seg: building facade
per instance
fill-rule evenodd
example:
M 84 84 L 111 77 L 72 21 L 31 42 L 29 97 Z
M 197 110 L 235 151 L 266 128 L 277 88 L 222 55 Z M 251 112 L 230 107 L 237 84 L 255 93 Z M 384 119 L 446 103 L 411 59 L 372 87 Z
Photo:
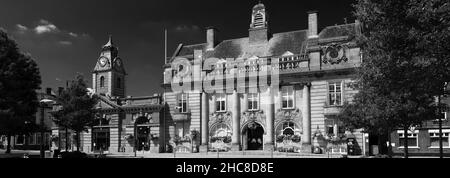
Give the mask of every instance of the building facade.
M 11 149 L 22 150 L 40 150 L 42 141 L 45 150 L 49 149 L 51 145 L 51 128 L 55 126 L 51 117 L 52 105 L 50 104 L 40 104 L 35 115 L 34 123 L 25 123 L 27 127 L 36 131 L 31 133 L 11 136 Z M 55 94 L 51 88 L 46 88 L 45 92 L 38 92 L 37 95 L 38 101 L 41 101 L 45 99 L 50 100 L 54 100 Z M 6 149 L 7 145 L 7 136 L 0 136 L 0 149 Z M 42 121 L 43 121 L 45 128 L 43 138 L 40 131 L 38 127 L 40 126 Z
M 159 153 L 165 151 L 165 138 L 163 132 L 163 122 L 161 113 L 163 106 L 161 96 L 159 95 L 139 97 L 126 96 L 126 73 L 123 61 L 119 56 L 119 51 L 110 37 L 108 43 L 103 46 L 92 73 L 92 94 L 99 96 L 99 101 L 96 107 L 97 113 L 95 118 L 95 123 L 93 127 L 88 128 L 88 132 L 81 134 L 80 150 L 89 153 L 95 152 L 112 153 L 129 153 L 134 151 Z M 52 131 L 54 137 L 60 138 L 52 140 L 54 149 L 59 149 L 64 150 L 67 144 L 70 150 L 74 150 L 75 145 L 73 132 L 60 127 L 54 127 Z M 55 105 L 54 110 L 59 110 L 61 106 Z
M 334 152 L 346 152 L 346 143 L 350 137 L 357 151 L 361 153 L 365 145 L 364 136 L 359 130 L 353 133 L 346 132 L 335 118 L 344 102 L 352 100 L 352 95 L 358 92 L 349 87 L 356 70 L 362 62 L 362 53 L 353 40 L 354 34 L 359 32 L 359 23 L 330 26 L 318 32 L 318 13 L 308 12 L 309 28 L 304 30 L 276 33 L 271 32 L 267 9 L 261 2 L 253 7 L 248 37 L 228 40 L 220 40 L 216 29 L 208 28 L 206 34 L 206 42 L 201 44 L 187 45 L 180 44 L 173 57 L 167 58 L 164 73 L 164 97 L 168 107 L 166 113 L 166 129 L 177 151 L 187 151 L 198 146 L 201 151 L 222 150 L 226 151 L 249 150 L 267 150 L 304 152 L 332 150 Z M 200 134 L 196 145 L 181 140 L 197 130 Z M 268 83 L 261 82 L 264 72 L 278 73 L 278 77 L 268 76 Z M 242 61 L 239 64 L 228 59 Z M 213 63 L 208 63 L 209 59 L 215 59 Z M 187 77 L 193 82 L 185 82 Z M 181 65 L 184 61 L 188 65 Z M 229 83 L 221 81 L 232 81 Z

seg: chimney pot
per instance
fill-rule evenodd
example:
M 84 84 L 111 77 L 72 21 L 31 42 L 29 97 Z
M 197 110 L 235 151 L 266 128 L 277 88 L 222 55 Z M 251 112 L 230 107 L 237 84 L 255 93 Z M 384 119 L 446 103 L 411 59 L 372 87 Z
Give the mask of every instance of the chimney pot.
M 216 47 L 218 39 L 217 41 L 217 29 L 213 27 L 208 27 L 206 28 L 207 32 L 207 50 L 209 51 L 214 50 L 215 46 Z
M 309 11 L 308 14 L 308 38 L 318 38 L 318 18 L 317 11 Z

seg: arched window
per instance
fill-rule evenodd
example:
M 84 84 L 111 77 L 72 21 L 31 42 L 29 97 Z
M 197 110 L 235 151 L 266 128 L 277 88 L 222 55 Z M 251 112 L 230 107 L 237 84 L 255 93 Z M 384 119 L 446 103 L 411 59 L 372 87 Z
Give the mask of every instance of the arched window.
M 106 77 L 102 76 L 100 78 L 100 87 L 105 87 L 105 78 Z
M 117 78 L 117 88 L 119 88 L 119 90 L 122 86 L 121 85 L 121 78 L 119 78 L 121 77 Z
M 283 135 L 294 135 L 295 131 L 294 133 L 295 128 L 295 124 L 291 122 L 287 122 L 283 124 Z
M 296 135 L 300 128 L 293 122 L 287 121 L 286 122 L 282 123 L 277 126 L 276 131 L 277 136 L 283 135 L 287 136 L 288 135 Z

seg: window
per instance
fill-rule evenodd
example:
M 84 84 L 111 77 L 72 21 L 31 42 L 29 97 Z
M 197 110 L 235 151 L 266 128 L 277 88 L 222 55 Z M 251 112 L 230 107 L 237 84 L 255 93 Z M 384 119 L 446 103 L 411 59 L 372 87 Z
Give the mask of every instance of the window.
M 342 82 L 336 82 L 332 83 L 329 83 L 329 105 L 332 106 L 341 106 L 343 104 L 342 101 Z
M 259 94 L 248 94 L 248 110 L 250 111 L 254 111 L 259 110 Z
M 25 140 L 25 136 L 23 135 L 18 135 L 17 137 L 16 144 L 20 145 L 23 144 L 24 144 Z
M 39 136 L 41 135 L 37 136 L 36 140 L 36 144 L 39 144 L 37 145 L 41 144 L 41 139 L 43 139 Z
M 283 125 L 283 135 L 291 135 L 291 136 L 295 134 L 294 129 L 295 131 L 295 124 L 292 122 L 285 122 Z
M 342 121 L 340 121 L 336 119 L 327 119 L 325 120 L 326 132 L 328 136 L 341 136 L 345 134 L 345 127 L 343 125 Z
M 293 109 L 294 107 L 294 88 L 293 86 L 289 86 L 287 87 L 283 87 L 282 90 L 282 109 Z
M 34 133 L 30 135 L 29 138 L 28 143 L 29 141 L 29 145 L 32 145 L 39 144 L 38 142 L 37 144 L 35 139 L 37 135 L 38 134 Z
M 100 78 L 100 87 L 105 87 L 105 78 L 106 77 L 102 76 Z
M 419 131 L 415 131 L 413 134 L 411 131 L 408 131 L 408 139 L 407 141 L 408 147 L 418 147 L 418 135 Z M 405 139 L 404 131 L 398 131 L 399 137 L 399 147 L 404 147 L 404 143 Z
M 217 98 L 216 99 L 216 111 L 219 112 L 225 112 L 226 110 L 226 94 L 218 94 Z
M 188 111 L 188 94 L 183 93 L 179 95 L 178 104 L 178 111 L 181 113 L 187 113 Z
M 121 77 L 117 78 L 117 88 L 119 88 L 120 90 L 121 86 L 121 78 L 119 78 Z
M 439 130 L 429 130 L 430 138 L 431 147 L 434 148 L 439 148 L 440 145 Z M 450 147 L 449 142 L 449 136 L 450 130 L 446 129 L 445 128 L 442 132 L 442 139 L 443 147 Z

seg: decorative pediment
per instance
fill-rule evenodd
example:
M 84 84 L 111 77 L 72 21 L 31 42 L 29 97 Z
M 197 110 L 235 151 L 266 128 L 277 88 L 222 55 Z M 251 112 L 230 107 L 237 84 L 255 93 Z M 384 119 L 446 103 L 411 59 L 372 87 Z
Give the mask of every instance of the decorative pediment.
M 99 100 L 99 101 L 95 107 L 95 108 L 108 109 L 112 109 L 116 107 L 113 106 L 109 104 L 111 103 L 108 103 L 102 100 Z
M 347 54 L 346 54 L 349 48 L 347 44 L 343 44 L 333 43 L 326 46 L 322 46 L 322 62 L 325 64 L 330 64 L 332 65 L 339 64 L 342 62 L 346 62 L 348 61 Z
M 242 128 L 249 124 L 258 123 L 262 125 L 265 129 L 266 123 L 266 117 L 264 111 L 247 111 L 243 113 L 242 112 L 241 121 L 241 126 Z
M 230 112 L 214 112 L 210 117 L 209 126 L 212 127 L 214 125 L 222 123 L 229 125 L 231 125 L 232 117 L 232 113 Z
M 276 120 L 275 121 L 276 125 L 277 125 L 283 122 L 293 122 L 299 125 L 300 129 L 302 126 L 302 118 L 303 120 L 302 112 L 297 108 L 298 109 L 288 110 L 279 109 L 275 116 Z

